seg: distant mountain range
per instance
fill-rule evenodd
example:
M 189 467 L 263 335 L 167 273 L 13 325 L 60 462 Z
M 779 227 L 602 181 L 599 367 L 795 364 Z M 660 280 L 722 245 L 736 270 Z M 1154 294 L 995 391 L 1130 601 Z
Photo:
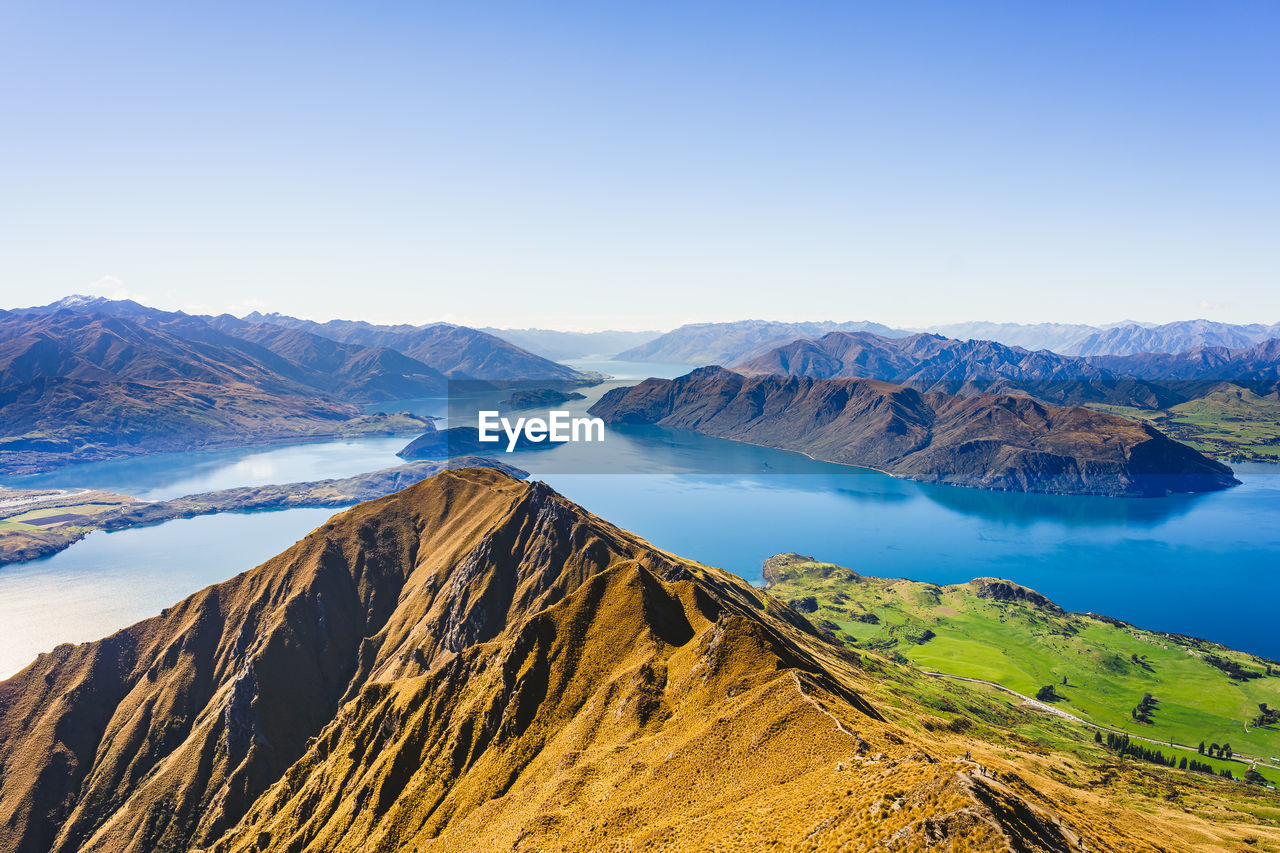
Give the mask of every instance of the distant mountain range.
M 1038 323 L 1032 324 L 978 322 L 968 322 L 929 326 L 919 330 L 961 340 L 982 340 L 993 341 L 1030 350 L 1048 350 L 1062 354 L 1070 354 L 1079 343 L 1103 330 L 1099 327 L 1081 324 Z
M 433 367 L 452 379 L 469 380 L 520 380 L 573 381 L 582 377 L 573 369 L 527 351 L 497 336 L 466 327 L 442 323 L 420 326 L 406 325 L 376 325 L 361 321 L 336 320 L 320 323 L 277 314 L 263 314 L 255 312 L 243 318 L 248 323 L 263 323 L 298 329 L 337 341 L 365 346 L 389 348 Z
M 557 361 L 596 358 L 609 359 L 621 351 L 644 344 L 660 336 L 661 331 L 624 331 L 610 330 L 595 332 L 575 332 L 533 328 L 519 329 L 501 329 L 489 327 L 483 327 L 478 330 L 503 339 L 535 354 Z
M 749 320 L 736 322 L 689 324 L 662 335 L 653 340 L 618 354 L 617 358 L 623 360 L 698 365 L 715 364 L 726 365 L 738 362 L 798 338 L 813 337 L 835 331 L 868 331 L 889 337 L 908 334 L 876 323 L 866 322 L 804 322 L 792 323 Z
M 887 338 L 905 337 L 922 331 L 961 340 L 992 341 L 1033 351 L 1048 350 L 1061 355 L 1127 355 L 1146 352 L 1175 353 L 1202 346 L 1235 348 L 1249 347 L 1280 336 L 1280 323 L 1237 325 L 1199 319 L 1158 325 L 1125 323 L 1109 326 L 1046 323 L 1032 324 L 977 322 L 939 325 L 911 330 L 897 329 L 870 322 L 846 322 L 781 323 L 764 321 L 689 324 L 619 354 L 618 358 L 626 360 L 724 366 L 743 362 L 796 339 L 813 338 L 835 331 L 855 332 L 866 331 Z
M 912 480 L 1011 491 L 1128 496 L 1149 496 L 1220 489 L 1236 483 L 1229 468 L 1164 435 L 1149 424 L 1079 407 L 1050 407 L 1024 396 L 984 394 L 965 397 L 917 390 L 870 379 L 814 379 L 806 377 L 746 376 L 718 367 L 703 367 L 675 380 L 649 379 L 633 387 L 610 390 L 588 411 L 613 424 L 656 424 L 779 449 L 798 451 L 822 460 L 873 468 Z
M 1246 347 L 1280 335 L 1280 323 L 1272 325 L 1255 324 L 1241 325 L 1198 319 L 1161 324 L 1125 322 L 1104 326 L 1046 323 L 1028 324 L 977 322 L 937 325 L 922 330 L 964 340 L 970 339 L 991 340 L 1032 350 L 1046 349 L 1066 355 L 1132 354 L 1146 352 L 1178 352 L 1198 346 Z
M 1042 351 L 1033 352 L 988 341 L 961 341 L 923 333 L 902 338 L 885 338 L 867 333 L 833 332 L 820 338 L 793 341 L 733 367 L 747 375 L 767 374 L 829 378 L 863 377 L 899 383 L 921 390 L 961 394 L 997 392 L 1025 393 L 1051 403 L 1079 405 L 1093 402 L 1158 410 L 1202 396 L 1226 381 L 1262 395 L 1275 394 L 1280 380 L 1280 340 L 1273 340 L 1243 350 L 1201 346 L 1180 354 L 1072 357 Z
M 1219 346 L 1200 346 L 1178 353 L 1145 353 L 1126 356 L 1092 356 L 1087 359 L 1089 363 L 1117 373 L 1155 377 L 1167 380 L 1227 381 L 1252 387 L 1273 390 L 1280 379 L 1280 339 L 1271 339 L 1255 345 L 1235 349 Z
M 1280 336 L 1280 323 L 1268 325 L 1261 324 L 1239 325 L 1220 323 L 1201 319 L 1153 326 L 1127 325 L 1099 331 L 1068 350 L 1066 354 L 1090 356 L 1099 355 L 1128 355 L 1142 353 L 1176 353 L 1199 347 L 1246 348 Z
M 748 375 L 767 374 L 832 378 L 871 378 L 909 386 L 921 390 L 967 395 L 986 393 L 1024 392 L 1051 403 L 1076 405 L 1098 403 L 1155 408 L 1181 401 L 1159 386 L 1114 372 L 1083 359 L 1058 355 L 1044 350 L 1035 352 L 990 341 L 968 340 L 962 341 L 931 334 L 916 334 L 898 338 L 887 338 L 864 332 L 833 332 L 816 339 L 796 340 L 733 367 Z
M 0 313 L 0 473 L 46 470 L 64 464 L 143 453 L 349 434 L 350 430 L 383 432 L 375 417 L 363 416 L 357 404 L 445 394 L 450 379 L 497 381 L 536 380 L 566 383 L 583 378 L 576 372 L 486 333 L 452 325 L 381 327 L 360 323 L 317 324 L 276 315 L 200 317 L 149 308 L 134 302 L 74 296 L 48 306 Z M 412 418 L 409 428 L 420 431 L 423 421 Z

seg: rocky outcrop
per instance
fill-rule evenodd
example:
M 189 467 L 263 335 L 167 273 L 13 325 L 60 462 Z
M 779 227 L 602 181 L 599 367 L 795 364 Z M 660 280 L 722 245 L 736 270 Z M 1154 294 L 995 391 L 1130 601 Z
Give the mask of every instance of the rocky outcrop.
M 968 583 L 979 598 L 1003 602 L 1023 602 L 1060 615 L 1066 611 L 1039 592 L 1010 581 L 994 578 L 977 578 Z

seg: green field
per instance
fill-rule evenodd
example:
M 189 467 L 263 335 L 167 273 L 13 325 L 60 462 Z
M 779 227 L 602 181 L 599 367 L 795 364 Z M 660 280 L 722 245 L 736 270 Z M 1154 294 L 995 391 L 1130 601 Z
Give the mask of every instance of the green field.
M 6 496 L 22 499 L 28 494 L 37 500 L 0 508 L 0 565 L 49 555 L 80 539 L 98 525 L 94 517 L 135 502 L 133 498 L 99 491 L 72 493 L 25 493 L 9 491 Z
M 1280 766 L 1269 759 L 1280 756 L 1280 721 L 1254 727 L 1261 706 L 1280 708 L 1280 664 L 1201 640 L 1141 630 L 1105 617 L 1065 613 L 1040 595 L 1008 582 L 975 582 L 949 586 L 860 576 L 847 569 L 793 555 L 778 555 L 765 564 L 770 593 L 789 602 L 851 646 L 872 651 L 926 670 L 989 681 L 1030 697 L 1049 684 L 1059 696 L 1048 704 L 1093 724 L 1164 743 L 1166 756 L 1170 740 L 1182 745 L 1229 744 L 1236 755 L 1259 760 L 1259 770 L 1274 782 L 1280 782 Z M 1155 700 L 1145 722 L 1134 718 L 1134 712 L 1148 692 Z M 1214 762 L 1240 776 L 1246 767 L 1238 762 Z M 1177 755 L 1209 759 L 1178 750 Z
M 1090 408 L 1148 421 L 1167 434 L 1208 455 L 1229 461 L 1255 461 L 1280 462 L 1280 398 L 1275 394 L 1260 396 L 1245 388 L 1225 384 L 1216 390 L 1197 399 L 1163 410 L 1147 410 L 1121 406 L 1094 405 Z

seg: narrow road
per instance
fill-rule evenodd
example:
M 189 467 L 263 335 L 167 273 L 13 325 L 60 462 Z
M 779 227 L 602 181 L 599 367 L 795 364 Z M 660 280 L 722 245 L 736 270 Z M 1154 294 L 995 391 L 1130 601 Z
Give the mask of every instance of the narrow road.
M 985 685 L 991 687 L 1022 700 L 1025 704 L 1094 729 L 1128 736 L 1130 740 L 1139 740 L 1161 746 L 1185 750 L 1197 755 L 1201 755 L 1197 747 L 1173 742 L 1155 739 L 1094 723 L 1046 703 L 1025 695 L 992 681 L 926 670 L 925 674 L 933 677 Z M 1233 758 L 1216 760 L 1233 761 L 1248 766 L 1259 764 L 1266 766 L 1274 766 L 1260 758 L 1233 752 Z

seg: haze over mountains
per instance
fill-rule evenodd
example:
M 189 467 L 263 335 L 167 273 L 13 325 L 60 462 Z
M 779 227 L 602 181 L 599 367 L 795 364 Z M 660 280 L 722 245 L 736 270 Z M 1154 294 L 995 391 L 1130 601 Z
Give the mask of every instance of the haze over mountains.
M 1046 350 L 1062 355 L 1134 354 L 1144 352 L 1176 353 L 1199 346 L 1248 347 L 1280 336 L 1280 323 L 1241 325 L 1195 320 L 1155 325 L 1124 323 L 1109 327 L 1048 323 L 1028 324 L 977 322 L 938 325 L 909 330 L 891 328 L 871 321 L 790 323 L 749 320 L 732 322 L 689 324 L 620 354 L 618 358 L 640 361 L 730 365 L 745 361 L 797 339 L 815 338 L 834 331 L 856 332 L 865 331 L 889 338 L 904 337 L 920 332 L 939 334 L 961 340 L 991 341 L 1035 351 Z
M 648 342 L 663 334 L 658 331 L 627 331 L 609 330 L 593 332 L 580 332 L 533 328 L 523 329 L 501 329 L 482 326 L 479 331 L 493 335 L 546 358 L 558 361 L 574 359 L 602 358 L 608 359 L 625 350 Z
M 888 336 L 907 334 L 876 323 L 864 322 L 806 322 L 794 323 L 749 320 L 727 323 L 706 323 L 685 325 L 644 344 L 617 354 L 620 360 L 694 364 L 730 364 L 798 338 L 812 337 L 832 331 L 869 331 Z
M 1049 851 L 1195 849 L 1197 842 L 1232 834 L 1150 795 L 1142 812 L 1099 808 L 1073 757 L 1063 774 L 1007 738 L 999 749 L 963 733 L 973 725 L 957 702 L 981 703 L 977 695 L 940 692 L 933 706 L 893 689 L 913 673 L 878 657 L 844 650 L 786 605 L 728 573 L 681 559 L 601 520 L 540 484 L 523 483 L 491 469 L 451 471 L 338 516 L 275 558 L 99 642 L 60 646 L 0 686 L 0 848 L 13 853 L 232 851 L 420 851 L 560 849 L 868 849 L 890 838 L 899 849 L 1040 850 Z
M 961 323 L 929 327 L 924 330 L 958 338 L 986 339 L 1034 350 L 1046 349 L 1065 355 L 1085 356 L 1115 354 L 1123 355 L 1147 352 L 1175 353 L 1200 346 L 1247 347 L 1280 336 L 1280 324 L 1233 324 L 1197 319 L 1163 324 L 1121 323 L 1102 327 L 1074 324 Z

